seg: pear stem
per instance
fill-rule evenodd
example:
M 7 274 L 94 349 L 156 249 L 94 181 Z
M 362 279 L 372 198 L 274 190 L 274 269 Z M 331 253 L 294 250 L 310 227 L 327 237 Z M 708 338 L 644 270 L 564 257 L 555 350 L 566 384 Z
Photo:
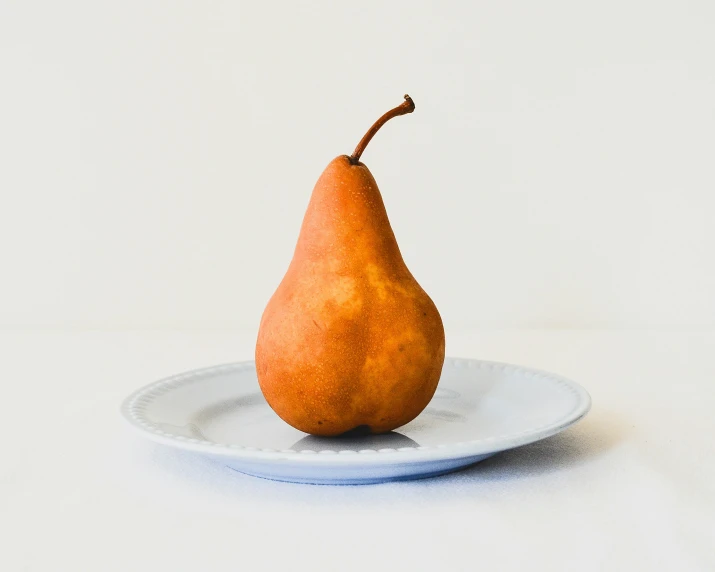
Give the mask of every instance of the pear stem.
M 409 95 L 405 94 L 403 103 L 387 112 L 377 120 L 359 142 L 352 155 L 349 157 L 351 164 L 358 164 L 361 156 L 370 141 L 377 132 L 386 122 L 395 117 L 414 112 L 415 104 Z

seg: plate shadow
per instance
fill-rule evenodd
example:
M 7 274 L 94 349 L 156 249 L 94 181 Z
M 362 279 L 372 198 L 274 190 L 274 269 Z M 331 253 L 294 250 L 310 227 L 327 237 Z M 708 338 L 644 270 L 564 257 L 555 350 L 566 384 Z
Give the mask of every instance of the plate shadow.
M 456 472 L 436 478 L 446 481 L 452 479 L 459 480 L 468 479 L 478 481 L 502 481 L 531 478 L 568 469 L 592 461 L 607 452 L 623 440 L 628 426 L 620 417 L 612 413 L 592 410 L 582 421 L 561 433 L 537 442 L 499 453 L 481 462 Z

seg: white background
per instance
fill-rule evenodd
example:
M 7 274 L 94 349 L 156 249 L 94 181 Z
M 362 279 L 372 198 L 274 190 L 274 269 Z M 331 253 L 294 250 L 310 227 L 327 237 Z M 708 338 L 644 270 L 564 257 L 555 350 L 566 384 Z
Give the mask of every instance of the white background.
M 0 1 L 0 571 L 389 570 L 714 570 L 712 534 L 715 525 L 715 170 L 715 2 L 664 1 L 334 2 Z M 493 457 L 465 471 L 434 479 L 363 487 L 307 487 L 252 478 L 128 434 L 117 412 L 122 398 L 141 385 L 183 370 L 252 358 L 259 316 L 289 263 L 312 186 L 332 157 L 349 153 L 374 120 L 408 93 L 418 108 L 384 127 L 362 157 L 379 182 L 405 261 L 443 313 L 448 354 L 516 363 L 560 373 L 583 384 L 593 396 L 593 409 L 583 421 L 558 436 Z
M 394 120 L 377 135 L 363 157 L 379 183 L 406 263 L 440 308 L 447 327 L 699 327 L 715 325 L 715 6 L 712 2 L 648 1 L 359 2 L 5 2 L 0 9 L 0 252 L 0 325 L 111 327 L 256 327 L 263 308 L 287 267 L 313 184 L 332 157 L 349 153 L 372 122 L 409 92 L 418 107 L 413 115 Z

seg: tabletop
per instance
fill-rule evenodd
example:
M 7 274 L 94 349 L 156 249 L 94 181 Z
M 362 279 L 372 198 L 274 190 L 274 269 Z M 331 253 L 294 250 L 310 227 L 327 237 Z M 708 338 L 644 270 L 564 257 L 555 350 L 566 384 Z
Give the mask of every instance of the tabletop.
M 364 486 L 313 486 L 269 481 L 246 476 L 199 457 L 148 442 L 127 428 L 118 413 L 121 400 L 135 388 L 167 375 L 212 364 L 251 359 L 256 335 L 251 331 L 51 331 L 19 330 L 0 332 L 2 455 L 0 459 L 0 570 L 18 570 L 279 570 L 472 570 L 487 567 L 498 570 L 715 570 L 715 415 L 715 333 L 706 331 L 648 331 L 468 330 L 447 332 L 447 355 L 509 362 L 554 372 L 580 382 L 592 395 L 593 407 L 587 418 L 558 436 L 500 454 L 463 471 L 427 480 Z

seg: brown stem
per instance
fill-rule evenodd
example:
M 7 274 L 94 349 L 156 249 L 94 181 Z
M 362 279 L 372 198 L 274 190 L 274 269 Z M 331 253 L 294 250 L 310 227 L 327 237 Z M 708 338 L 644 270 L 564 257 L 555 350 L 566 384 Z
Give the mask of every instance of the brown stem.
M 386 122 L 395 117 L 407 114 L 414 111 L 416 105 L 407 93 L 404 97 L 405 101 L 403 103 L 387 112 L 377 120 L 359 142 L 353 153 L 349 158 L 352 164 L 357 164 L 366 147 L 370 141 L 377 132 Z

